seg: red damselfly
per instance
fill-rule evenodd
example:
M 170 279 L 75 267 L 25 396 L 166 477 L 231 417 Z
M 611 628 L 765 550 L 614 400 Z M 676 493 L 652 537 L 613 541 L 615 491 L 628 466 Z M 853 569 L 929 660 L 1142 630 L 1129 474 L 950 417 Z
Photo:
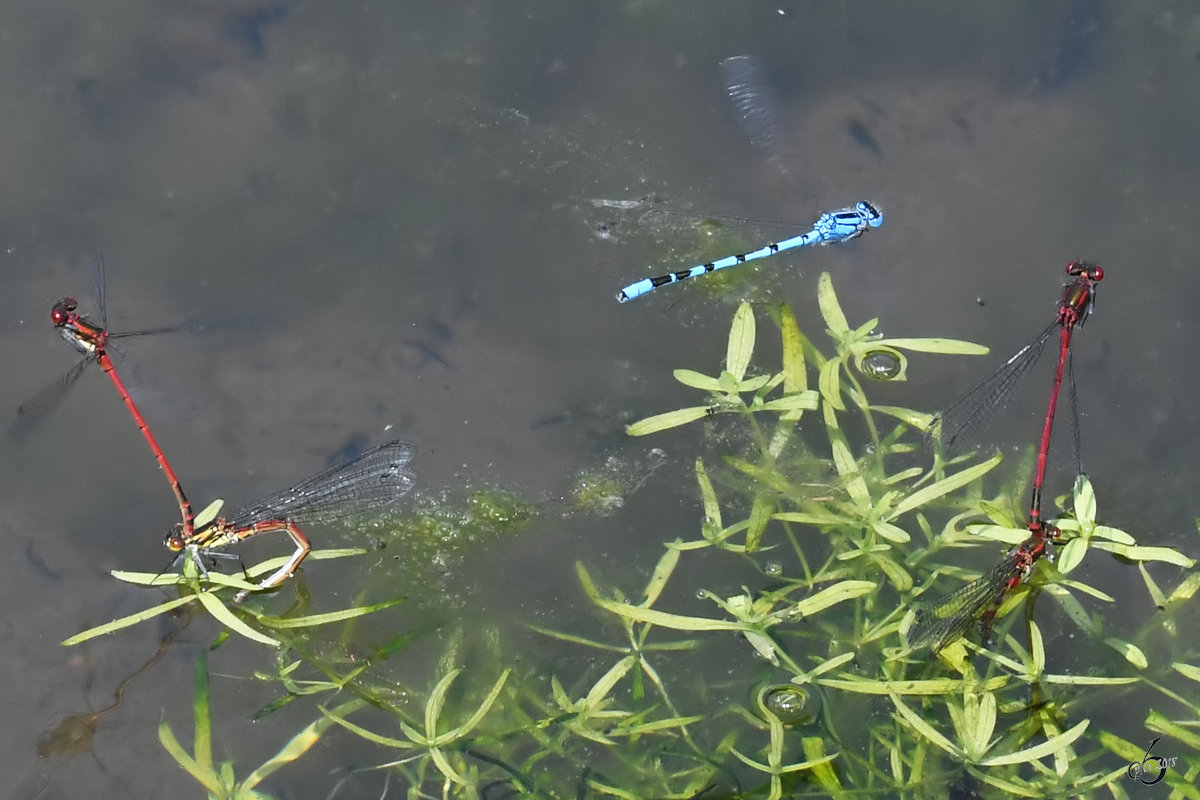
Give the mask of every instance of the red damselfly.
M 995 371 L 934 419 L 928 432 L 948 450 L 969 431 L 985 421 L 1010 398 L 1017 382 L 1038 360 L 1047 342 L 1057 330 L 1059 337 L 1059 356 L 1038 449 L 1027 527 L 1030 534 L 1026 540 L 1009 552 L 1003 561 L 971 583 L 959 589 L 940 602 L 918 609 L 908 635 L 911 647 L 931 646 L 935 652 L 965 633 L 978 619 L 985 634 L 989 631 L 996 610 L 1004 597 L 1027 578 L 1037 560 L 1048 555 L 1051 543 L 1061 535 L 1059 529 L 1042 519 L 1041 502 L 1052 432 L 1064 371 L 1068 374 L 1074 410 L 1074 383 L 1070 352 L 1071 337 L 1075 329 L 1083 325 L 1094 309 L 1097 284 L 1103 279 L 1103 268 L 1087 262 L 1070 262 L 1065 269 L 1071 281 L 1065 285 L 1055 320 L 1032 341 L 1018 351 Z M 1078 420 L 1074 418 L 1076 468 L 1079 473 Z
M 97 254 L 93 262 L 100 322 L 98 323 L 78 312 L 78 300 L 72 297 L 62 298 L 51 307 L 51 321 L 64 340 L 85 356 L 78 363 L 17 410 L 17 419 L 9 429 L 9 437 L 20 437 L 60 402 L 67 390 L 93 362 L 98 364 L 112 382 L 156 459 L 173 491 L 182 517 L 182 531 L 191 534 L 194 526 L 192 509 L 176 475 L 116 370 L 107 350 L 110 340 L 178 330 L 178 325 L 124 332 L 107 331 L 103 260 Z
M 258 584 L 263 589 L 277 586 L 294 572 L 310 551 L 310 543 L 297 523 L 334 521 L 367 514 L 393 504 L 410 491 L 415 478 L 406 468 L 413 455 L 412 445 L 402 441 L 392 441 L 371 449 L 350 462 L 327 469 L 289 488 L 271 495 L 227 518 L 221 517 L 188 533 L 178 527 L 167 536 L 164 543 L 172 551 L 180 554 L 178 561 L 190 555 L 204 568 L 200 559 L 206 552 L 231 545 L 261 533 L 280 531 L 288 535 L 297 548 L 285 564 Z M 248 594 L 244 590 L 235 598 L 239 603 Z
M 1059 530 L 1051 524 L 1044 524 L 1021 544 L 1011 550 L 1001 562 L 969 584 L 960 588 L 938 603 L 918 609 L 907 635 L 910 648 L 929 646 L 936 652 L 965 633 L 978 621 L 986 639 L 1001 601 L 1027 578 L 1038 559 L 1044 556 L 1051 557 L 1049 552 L 1052 541 L 1060 536 Z
M 1052 430 L 1065 367 L 1068 375 L 1074 409 L 1074 383 L 1070 352 L 1072 334 L 1077 327 L 1082 327 L 1094 309 L 1097 285 L 1103 278 L 1104 273 L 1102 267 L 1086 262 L 1070 262 L 1065 269 L 1071 280 L 1065 285 L 1055 320 L 1032 341 L 1019 350 L 995 371 L 934 418 L 927 435 L 940 440 L 945 450 L 949 451 L 971 431 L 979 428 L 1011 397 L 1017 383 L 1039 359 L 1047 342 L 1057 330 L 1059 337 L 1059 356 L 1038 450 L 1028 524 L 1029 529 L 1033 534 L 1042 529 L 1041 496 L 1045 477 Z M 1078 423 L 1075 419 L 1075 451 L 1078 473 Z

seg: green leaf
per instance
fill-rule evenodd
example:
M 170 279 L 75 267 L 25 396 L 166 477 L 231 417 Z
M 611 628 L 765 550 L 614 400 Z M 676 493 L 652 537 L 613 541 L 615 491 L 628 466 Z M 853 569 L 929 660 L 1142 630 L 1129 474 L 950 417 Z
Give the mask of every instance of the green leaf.
M 1068 574 L 1081 564 L 1088 550 L 1087 541 L 1082 538 L 1074 538 L 1069 541 L 1058 551 L 1056 565 L 1062 574 Z
M 383 746 L 398 749 L 409 749 L 424 746 L 423 737 L 418 734 L 416 739 L 401 739 L 383 736 L 363 727 L 353 723 L 341 716 L 336 716 L 330 711 L 322 707 L 318 707 L 322 714 L 331 719 L 335 723 L 344 728 L 367 740 Z M 411 730 L 410 726 L 402 725 L 403 728 Z
M 1097 509 L 1095 493 L 1090 481 L 1086 475 L 1081 474 L 1077 476 L 1073 490 L 1075 517 L 1080 523 L 1094 523 Z
M 193 521 L 194 526 L 198 529 L 208 525 L 211 521 L 215 520 L 224 502 L 222 499 L 217 499 L 212 502 L 196 515 Z
M 710 538 L 722 529 L 723 525 L 719 503 L 710 479 L 702 460 L 698 458 L 695 463 L 695 471 L 704 509 L 704 521 L 705 539 Z
M 980 478 L 1002 461 L 1002 455 L 998 453 L 989 460 L 947 476 L 942 480 L 918 490 L 902 500 L 884 517 L 888 520 L 893 520 L 907 512 L 924 506 Z
M 676 548 L 667 547 L 660 559 L 644 592 L 644 598 L 641 605 L 645 607 L 651 607 L 662 592 L 679 561 L 681 551 Z
M 212 755 L 212 735 L 209 681 L 205 652 L 201 650 L 197 656 L 194 671 L 193 709 L 195 720 L 195 729 L 194 752 L 197 763 L 202 767 L 211 771 L 213 766 Z
M 596 602 L 599 606 L 624 618 L 639 622 L 646 622 L 675 630 L 698 631 L 742 631 L 746 628 L 742 623 L 708 618 L 684 616 L 599 598 Z
M 961 692 L 968 687 L 981 691 L 998 691 L 1008 686 L 1011 681 L 1008 676 L 1000 676 L 981 681 L 966 681 L 947 678 L 943 679 L 896 681 L 880 681 L 857 678 L 852 680 L 822 679 L 815 681 L 818 685 L 858 694 L 875 695 L 907 695 L 925 697 L 946 695 Z
M 1106 637 L 1103 641 L 1107 645 L 1116 651 L 1131 664 L 1137 668 L 1143 670 L 1148 668 L 1148 660 L 1144 652 L 1137 646 L 1129 642 L 1113 637 Z
M 894 524 L 881 520 L 876 520 L 871 523 L 871 528 L 880 536 L 885 539 L 894 543 L 901 544 L 909 542 L 911 538 L 905 530 Z
M 506 668 L 502 673 L 489 691 L 488 695 L 480 702 L 470 716 L 461 724 L 447 734 L 451 741 L 465 737 L 481 723 L 483 719 L 491 709 L 498 697 L 512 671 L 511 668 Z
M 429 737 L 428 744 L 442 744 L 436 741 L 438 728 L 438 720 L 444 707 L 447 693 L 457 676 L 462 672 L 462 667 L 453 669 L 441 678 L 434 687 L 426 703 L 424 711 L 424 721 L 425 735 Z
M 719 379 L 704 374 L 696 371 L 684 369 L 676 369 L 673 373 L 674 378 L 679 382 L 687 386 L 705 391 L 717 393 L 722 391 Z
M 1029 763 L 1064 750 L 1082 735 L 1090 724 L 1090 720 L 1083 720 L 1072 728 L 1037 745 L 1020 751 L 979 761 L 979 766 L 1002 766 Z
M 804 339 L 799 330 L 794 313 L 788 305 L 784 304 L 780 308 L 779 322 L 782 341 L 782 359 L 785 395 L 791 395 L 808 391 L 807 373 L 803 347 Z
M 396 598 L 371 605 L 357 607 L 336 611 L 297 617 L 282 617 L 262 615 L 258 617 L 259 621 L 266 626 L 275 629 L 291 629 L 307 627 L 314 627 L 349 620 L 392 607 L 404 601 L 405 598 Z
M 840 476 L 845 479 L 845 487 L 849 495 L 863 509 L 871 507 L 870 492 L 851 452 L 845 436 L 838 426 L 838 421 L 832 406 L 828 403 L 821 406 L 835 466 Z
M 1124 531 L 1119 529 L 1103 525 L 1095 525 L 1092 530 L 1092 539 L 1105 539 L 1119 544 L 1136 545 L 1136 539 Z
M 251 789 L 280 768 L 297 760 L 306 753 L 316 744 L 327 729 L 336 723 L 330 716 L 323 716 L 302 729 L 282 748 L 273 756 L 256 769 L 243 781 L 242 786 L 247 789 Z M 342 716 L 367 706 L 366 700 L 356 699 L 340 705 L 329 713 L 335 716 Z
M 981 754 L 986 752 L 995 727 L 997 712 L 996 696 L 990 692 L 977 693 L 969 692 L 964 697 L 964 725 L 960 734 L 967 740 L 969 752 Z
M 814 390 L 807 390 L 794 394 L 786 394 L 782 397 L 764 403 L 759 407 L 765 411 L 787 411 L 810 410 L 816 409 L 819 403 L 819 393 Z
M 966 341 L 942 338 L 883 338 L 873 344 L 920 352 L 954 355 L 987 355 L 990 351 L 987 347 Z
M 904 720 L 926 739 L 952 756 L 957 759 L 965 755 L 964 751 L 952 743 L 925 721 L 923 717 L 910 708 L 895 693 L 889 693 L 890 698 Z
M 1114 553 L 1130 560 L 1142 562 L 1152 561 L 1166 563 L 1189 569 L 1195 566 L 1196 562 L 1173 548 L 1152 546 L 1129 546 L 1093 541 L 1091 546 L 1095 549 L 1102 550 Z
M 822 315 L 830 331 L 836 339 L 841 339 L 850 333 L 850 328 L 845 316 L 841 309 L 834 290 L 829 272 L 822 272 L 819 278 L 818 287 L 818 304 Z
M 729 335 L 726 360 L 726 370 L 739 382 L 743 380 L 754 349 L 756 332 L 755 321 L 752 309 L 749 303 L 743 302 L 735 313 Z
M 763 534 L 775 507 L 773 496 L 765 492 L 757 492 L 754 497 L 749 518 L 749 524 L 746 535 L 745 548 L 747 553 L 753 553 L 759 548 Z
M 1108 677 L 1102 676 L 1068 675 L 1047 674 L 1040 677 L 1047 684 L 1074 686 L 1119 686 L 1135 684 L 1141 680 L 1136 677 Z
M 656 415 L 640 420 L 626 427 L 626 433 L 631 436 L 641 436 L 680 426 L 707 416 L 712 412 L 712 406 L 699 406 L 682 408 L 677 410 Z
M 773 377 L 765 374 L 751 378 L 739 380 L 735 388 L 736 393 L 756 392 L 763 388 Z
M 1194 682 L 1200 684 L 1200 666 L 1195 665 L 1183 662 L 1173 662 L 1171 666 L 1176 672 Z
M 150 608 L 86 630 L 64 640 L 60 644 L 64 646 L 72 646 L 102 635 L 106 635 L 170 611 L 184 604 L 196 601 L 197 595 L 185 595 Z
M 832 606 L 845 601 L 857 598 L 875 591 L 878 587 L 876 583 L 871 581 L 851 580 L 846 580 L 830 586 L 807 598 L 795 604 L 785 612 L 791 619 L 797 616 L 810 617 Z
M 855 652 L 846 652 L 825 661 L 813 669 L 803 675 L 798 675 L 793 678 L 793 682 L 799 685 L 804 685 L 810 682 L 815 678 L 823 674 L 839 667 L 846 663 L 854 660 L 857 656 Z
M 160 742 L 175 761 L 186 771 L 211 793 L 215 795 L 222 790 L 221 779 L 211 767 L 202 767 L 182 746 L 174 735 L 164 718 L 160 722 L 158 733 Z
M 831 359 L 824 364 L 819 372 L 818 383 L 820 394 L 827 404 L 837 411 L 845 411 L 846 407 L 841 396 L 840 377 L 841 362 L 836 359 Z
M 619 660 L 591 687 L 581 703 L 583 709 L 590 711 L 598 710 L 603 707 L 608 696 L 616 686 L 638 662 L 638 657 L 631 655 Z
M 197 596 L 200 602 L 214 618 L 232 632 L 237 633 L 246 638 L 273 647 L 278 647 L 280 642 L 252 628 L 228 609 L 222 601 L 209 592 L 200 592 Z
M 929 427 L 934 415 L 905 408 L 883 405 L 871 405 L 871 411 L 882 413 L 898 419 L 915 429 L 923 432 Z

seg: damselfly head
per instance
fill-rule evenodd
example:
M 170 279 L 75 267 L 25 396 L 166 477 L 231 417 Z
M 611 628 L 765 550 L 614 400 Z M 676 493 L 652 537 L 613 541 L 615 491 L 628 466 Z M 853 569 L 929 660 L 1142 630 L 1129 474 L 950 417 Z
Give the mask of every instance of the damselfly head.
M 173 552 L 179 553 L 184 550 L 186 545 L 182 535 L 182 525 L 177 523 L 165 537 L 163 542 L 166 547 Z
M 882 225 L 883 219 L 882 215 L 877 206 L 867 201 L 860 201 L 856 206 L 856 210 L 865 221 L 872 227 L 878 227 Z
M 66 297 L 54 304 L 51 311 L 51 320 L 53 325 L 60 327 L 67 323 L 71 314 L 75 312 L 78 307 L 78 303 L 76 299 L 71 297 Z
M 1102 280 L 1104 275 L 1103 269 L 1099 266 L 1090 262 L 1082 261 L 1072 261 L 1066 266 L 1066 271 L 1069 276 L 1076 277 L 1082 276 L 1093 282 L 1098 282 Z

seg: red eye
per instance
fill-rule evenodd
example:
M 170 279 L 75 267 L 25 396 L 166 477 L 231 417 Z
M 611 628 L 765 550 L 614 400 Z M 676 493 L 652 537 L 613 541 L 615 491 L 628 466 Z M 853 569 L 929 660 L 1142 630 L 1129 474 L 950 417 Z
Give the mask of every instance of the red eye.
M 67 323 L 71 313 L 77 309 L 78 305 L 77 301 L 73 298 L 67 297 L 54 304 L 51 311 L 51 321 L 56 327 L 60 327 Z
M 1066 270 L 1067 274 L 1071 276 L 1083 276 L 1092 281 L 1097 282 L 1103 279 L 1104 272 L 1102 268 L 1094 264 L 1086 262 L 1080 262 L 1072 261 L 1067 265 Z
M 168 548 L 169 549 L 174 552 L 179 552 L 183 550 L 185 546 L 183 539 L 178 536 L 171 536 L 166 539 L 165 543 Z

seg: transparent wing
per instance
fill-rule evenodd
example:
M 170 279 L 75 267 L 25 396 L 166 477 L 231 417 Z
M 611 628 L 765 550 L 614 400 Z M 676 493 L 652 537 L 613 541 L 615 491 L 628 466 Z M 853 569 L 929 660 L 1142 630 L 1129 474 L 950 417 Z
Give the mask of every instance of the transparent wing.
M 267 520 L 327 521 L 362 515 L 391 505 L 410 491 L 414 484 L 414 475 L 406 469 L 413 455 L 412 445 L 401 440 L 380 445 L 348 463 L 330 468 L 309 478 L 294 486 L 271 495 L 240 511 L 230 523 L 236 529 Z

